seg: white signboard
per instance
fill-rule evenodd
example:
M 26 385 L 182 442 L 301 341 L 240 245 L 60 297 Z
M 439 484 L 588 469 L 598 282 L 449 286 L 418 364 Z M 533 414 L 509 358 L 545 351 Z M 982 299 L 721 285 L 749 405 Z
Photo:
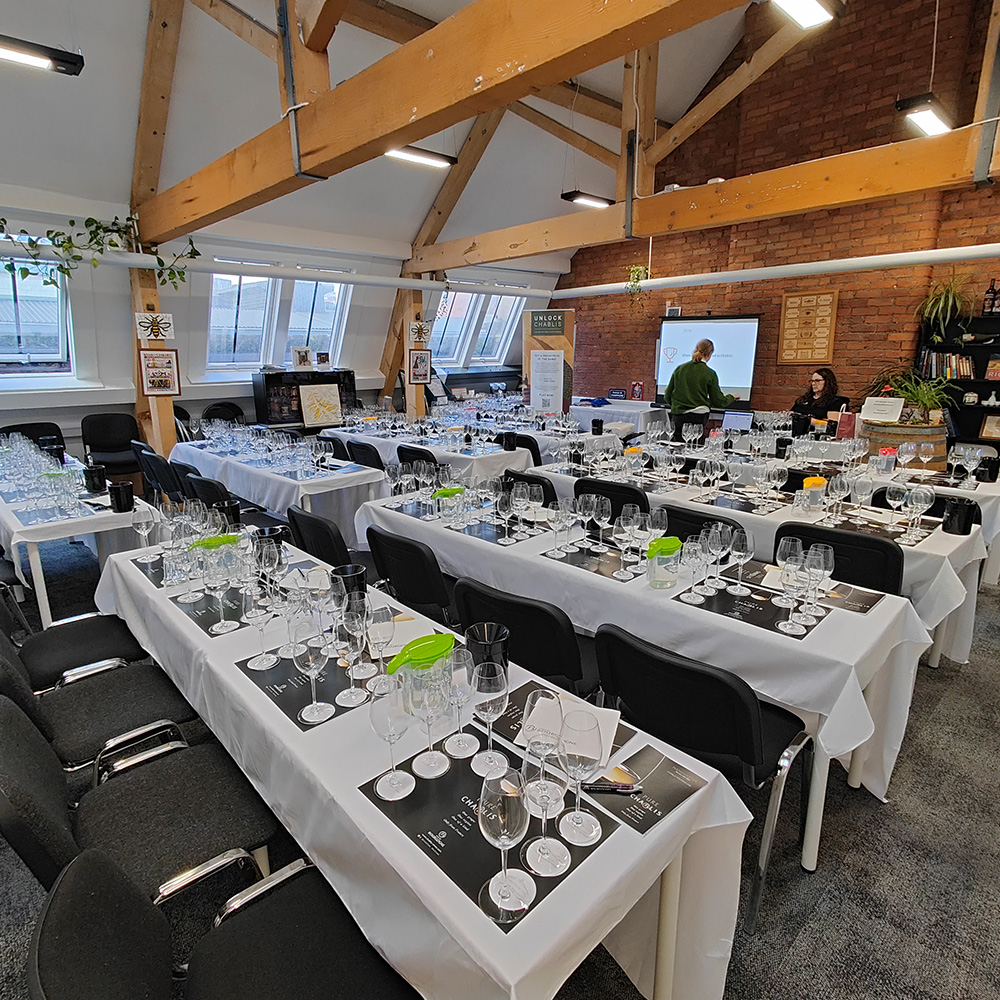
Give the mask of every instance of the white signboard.
M 532 409 L 546 413 L 562 411 L 564 365 L 565 355 L 563 350 L 532 350 L 530 361 L 531 366 L 530 397 L 529 404 Z
M 867 397 L 863 406 L 860 415 L 863 420 L 871 422 L 893 423 L 898 422 L 902 411 L 904 400 L 898 397 Z

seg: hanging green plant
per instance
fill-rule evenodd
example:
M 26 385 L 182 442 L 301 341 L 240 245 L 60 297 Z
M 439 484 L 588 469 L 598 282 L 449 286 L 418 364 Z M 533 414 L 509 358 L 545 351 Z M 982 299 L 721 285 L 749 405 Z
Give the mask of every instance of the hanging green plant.
M 131 251 L 155 256 L 157 265 L 155 272 L 160 286 L 170 284 L 176 290 L 186 279 L 186 273 L 181 261 L 202 256 L 189 236 L 187 246 L 168 262 L 160 255 L 156 245 L 143 246 L 138 239 L 137 218 L 130 215 L 123 220 L 117 216 L 110 222 L 91 217 L 84 220 L 82 228 L 78 228 L 76 220 L 68 219 L 68 230 L 49 229 L 42 238 L 22 229 L 15 233 L 11 231 L 5 218 L 0 218 L 0 238 L 10 239 L 33 263 L 5 261 L 2 267 L 12 275 L 18 275 L 23 279 L 33 275 L 41 276 L 45 285 L 58 285 L 60 275 L 68 278 L 87 258 L 94 269 L 99 265 L 101 257 L 109 250 Z M 58 260 L 49 260 L 45 251 L 51 251 Z
M 949 323 L 956 322 L 960 329 L 964 329 L 972 313 L 973 300 L 966 290 L 972 278 L 970 274 L 957 274 L 952 267 L 949 278 L 937 283 L 917 307 L 915 315 L 929 330 L 931 343 L 940 343 L 944 341 Z
M 635 264 L 628 267 L 628 278 L 625 284 L 625 288 L 630 300 L 630 305 L 633 310 L 637 310 L 641 308 L 648 293 L 642 286 L 642 282 L 651 279 L 651 273 L 649 267 L 644 264 Z

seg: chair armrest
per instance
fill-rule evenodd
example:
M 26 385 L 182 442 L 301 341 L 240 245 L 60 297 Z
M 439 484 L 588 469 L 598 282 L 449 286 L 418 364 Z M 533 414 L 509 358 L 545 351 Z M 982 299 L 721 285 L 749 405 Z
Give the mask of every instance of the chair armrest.
M 89 612 L 53 621 L 50 627 L 52 627 L 84 620 L 92 618 L 102 617 L 101 612 Z
M 242 908 L 290 878 L 313 866 L 309 860 L 300 858 L 281 869 L 262 879 L 247 889 L 231 897 L 222 907 L 213 922 L 213 927 L 217 927 L 226 919 Z
M 99 775 L 98 783 L 103 783 L 112 778 L 119 775 L 132 768 L 179 750 L 188 749 L 188 744 L 184 741 L 171 741 L 141 752 L 130 757 L 118 759 L 105 771 Z
M 227 851 L 193 868 L 179 874 L 161 885 L 156 896 L 153 900 L 154 905 L 159 906 L 173 896 L 193 885 L 206 879 L 234 864 L 249 862 L 253 869 L 258 880 L 263 877 L 255 858 L 243 848 L 235 848 Z
M 81 665 L 64 671 L 54 687 L 60 688 L 100 673 L 129 666 L 128 660 L 118 657 L 114 657 Z
M 101 777 L 101 763 L 111 752 L 143 743 L 158 736 L 170 737 L 170 743 L 165 745 L 172 745 L 176 748 L 185 748 L 189 745 L 184 738 L 178 725 L 171 720 L 160 720 L 134 729 L 108 740 L 94 759 L 93 788 L 106 779 Z

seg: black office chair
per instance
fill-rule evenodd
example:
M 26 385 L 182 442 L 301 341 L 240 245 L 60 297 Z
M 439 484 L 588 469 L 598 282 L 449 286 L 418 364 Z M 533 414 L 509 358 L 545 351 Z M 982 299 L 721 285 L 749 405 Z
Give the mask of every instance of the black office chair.
M 183 500 L 185 496 L 184 488 L 177 470 L 166 459 L 154 452 L 147 452 L 143 458 L 144 466 L 143 471 L 144 477 L 148 473 L 152 477 L 158 491 L 175 503 Z
M 201 417 L 202 421 L 211 420 L 222 420 L 242 424 L 246 423 L 245 415 L 241 407 L 230 401 L 221 401 L 210 404 L 203 412 Z
M 152 896 L 166 881 L 236 846 L 252 849 L 264 846 L 276 835 L 279 825 L 222 746 L 207 743 L 189 747 L 172 722 L 158 730 L 166 741 L 144 758 L 137 754 L 100 767 L 96 785 L 81 797 L 75 810 L 70 811 L 67 783 L 57 754 L 24 713 L 10 699 L 0 696 L 0 831 L 45 889 L 51 887 L 62 868 L 88 846 L 105 849 L 142 891 Z M 153 734 L 147 732 L 141 737 L 147 746 Z M 127 743 L 115 748 L 123 753 Z
M 786 480 L 781 489 L 790 493 L 794 493 L 800 490 L 804 489 L 804 479 L 816 474 L 797 469 L 789 468 Z
M 158 482 L 155 471 L 149 462 L 149 457 L 156 453 L 142 441 L 132 440 L 130 446 L 142 475 L 145 488 L 144 493 L 144 499 L 148 502 L 155 503 L 162 491 Z
M 196 476 L 200 475 L 199 469 L 187 463 L 171 459 L 169 463 L 174 470 L 177 476 L 186 499 L 198 499 L 193 486 L 189 481 L 189 476 Z
M 534 437 L 524 434 L 515 434 L 515 445 L 519 448 L 525 448 L 531 453 L 533 466 L 541 466 L 542 464 L 539 446 L 537 441 Z
M 585 494 L 590 494 L 607 497 L 612 505 L 612 522 L 621 515 L 622 508 L 627 504 L 634 504 L 638 505 L 640 513 L 649 513 L 650 509 L 648 497 L 644 491 L 638 487 L 627 484 L 615 483 L 599 479 L 585 477 L 576 480 L 574 484 L 574 496 L 579 497 Z
M 544 476 L 510 470 L 506 470 L 503 476 L 505 483 L 505 489 L 509 489 L 515 483 L 524 483 L 528 485 L 538 485 L 542 487 L 544 506 L 548 507 L 552 503 L 556 502 L 557 498 L 555 487 L 551 480 Z
M 132 440 L 139 441 L 139 428 L 135 417 L 128 413 L 99 413 L 85 415 L 81 421 L 81 433 L 84 447 L 91 464 L 104 465 L 109 475 L 131 475 L 141 471 L 138 461 L 131 444 Z
M 416 462 L 423 462 L 438 465 L 437 460 L 432 452 L 428 449 L 416 446 L 403 444 L 399 444 L 396 449 L 397 453 L 397 460 L 400 464 L 407 463 L 412 464 Z
M 746 530 L 740 523 L 733 519 L 716 513 L 714 508 L 707 508 L 704 513 L 676 505 L 667 503 L 658 506 L 667 512 L 668 524 L 667 531 L 669 535 L 678 537 L 682 542 L 692 535 L 698 535 L 703 529 L 710 528 L 713 523 L 720 523 L 728 525 L 734 530 Z M 747 531 L 748 536 L 752 538 L 751 533 Z
M 33 441 L 36 445 L 40 446 L 42 437 L 55 437 L 58 443 L 65 448 L 65 441 L 61 429 L 57 423 L 46 421 L 35 421 L 6 425 L 0 428 L 0 435 L 9 435 L 15 432 Z
M 348 440 L 347 447 L 351 461 L 364 466 L 384 471 L 384 464 L 378 450 L 370 443 Z
M 332 566 L 340 566 L 354 562 L 350 555 L 348 548 L 338 527 L 333 521 L 306 511 L 301 507 L 294 505 L 287 509 L 288 522 L 294 545 Z
M 223 906 L 212 929 L 198 941 L 190 955 L 184 989 L 185 1000 L 239 1000 L 284 997 L 314 998 L 332 996 L 389 1000 L 418 1000 L 418 993 L 388 965 L 366 938 L 322 875 L 310 863 L 299 859 L 231 898 Z M 75 857 L 57 878 L 39 916 L 29 951 L 26 974 L 31 1000 L 169 1000 L 172 994 L 171 935 L 167 918 L 104 851 L 90 849 Z
M 574 694 L 586 696 L 595 685 L 585 686 L 578 641 L 572 622 L 562 610 L 545 602 L 513 596 L 464 577 L 455 583 L 455 603 L 462 628 L 467 629 L 478 622 L 496 622 L 507 626 L 510 632 L 508 649 L 510 660 Z
M 943 518 L 946 504 L 949 497 L 944 494 L 936 494 L 933 505 L 921 516 Z M 890 510 L 891 506 L 886 499 L 886 487 L 881 487 L 872 494 L 871 506 Z M 976 525 L 982 525 L 982 509 L 978 502 L 969 498 L 975 506 L 972 515 L 972 523 Z
M 352 461 L 350 454 L 344 441 L 338 437 L 331 437 L 325 440 L 329 446 L 334 458 L 341 461 L 348 462 Z
M 433 551 L 421 542 L 396 535 L 373 525 L 368 527 L 366 535 L 378 577 L 387 582 L 392 594 L 399 600 L 444 624 L 451 624 L 451 596 Z
M 804 828 L 812 765 L 812 737 L 805 731 L 804 722 L 791 712 L 760 700 L 746 682 L 729 671 L 686 658 L 636 638 L 616 626 L 604 624 L 598 629 L 595 640 L 601 683 L 608 697 L 628 722 L 720 770 L 731 781 L 757 790 L 771 780 L 771 793 L 746 918 L 748 931 L 755 932 L 770 854 L 787 775 L 796 758 L 802 754 L 801 824 Z
M 806 550 L 813 543 L 829 544 L 834 549 L 834 578 L 839 581 L 896 595 L 900 595 L 903 578 L 904 554 L 897 542 L 866 533 L 836 528 L 823 527 L 798 521 L 780 523 L 775 534 L 775 553 L 781 539 L 787 536 L 800 537 Z
M 238 502 L 241 508 L 240 517 L 242 523 L 256 527 L 272 527 L 288 524 L 285 520 L 267 513 L 230 492 L 222 482 L 206 477 L 188 474 L 187 479 L 197 498 L 210 508 L 219 503 Z

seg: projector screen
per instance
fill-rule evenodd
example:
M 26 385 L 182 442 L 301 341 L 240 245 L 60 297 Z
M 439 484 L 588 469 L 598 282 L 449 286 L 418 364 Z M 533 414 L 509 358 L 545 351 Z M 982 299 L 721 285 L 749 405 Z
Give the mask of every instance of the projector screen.
M 668 317 L 661 320 L 660 336 L 657 348 L 656 372 L 657 394 L 663 393 L 675 368 L 690 359 L 696 344 L 700 339 L 710 339 L 714 344 L 715 350 L 709 365 L 717 374 L 722 392 L 737 395 L 744 401 L 749 400 L 752 384 L 759 318 L 755 316 Z

